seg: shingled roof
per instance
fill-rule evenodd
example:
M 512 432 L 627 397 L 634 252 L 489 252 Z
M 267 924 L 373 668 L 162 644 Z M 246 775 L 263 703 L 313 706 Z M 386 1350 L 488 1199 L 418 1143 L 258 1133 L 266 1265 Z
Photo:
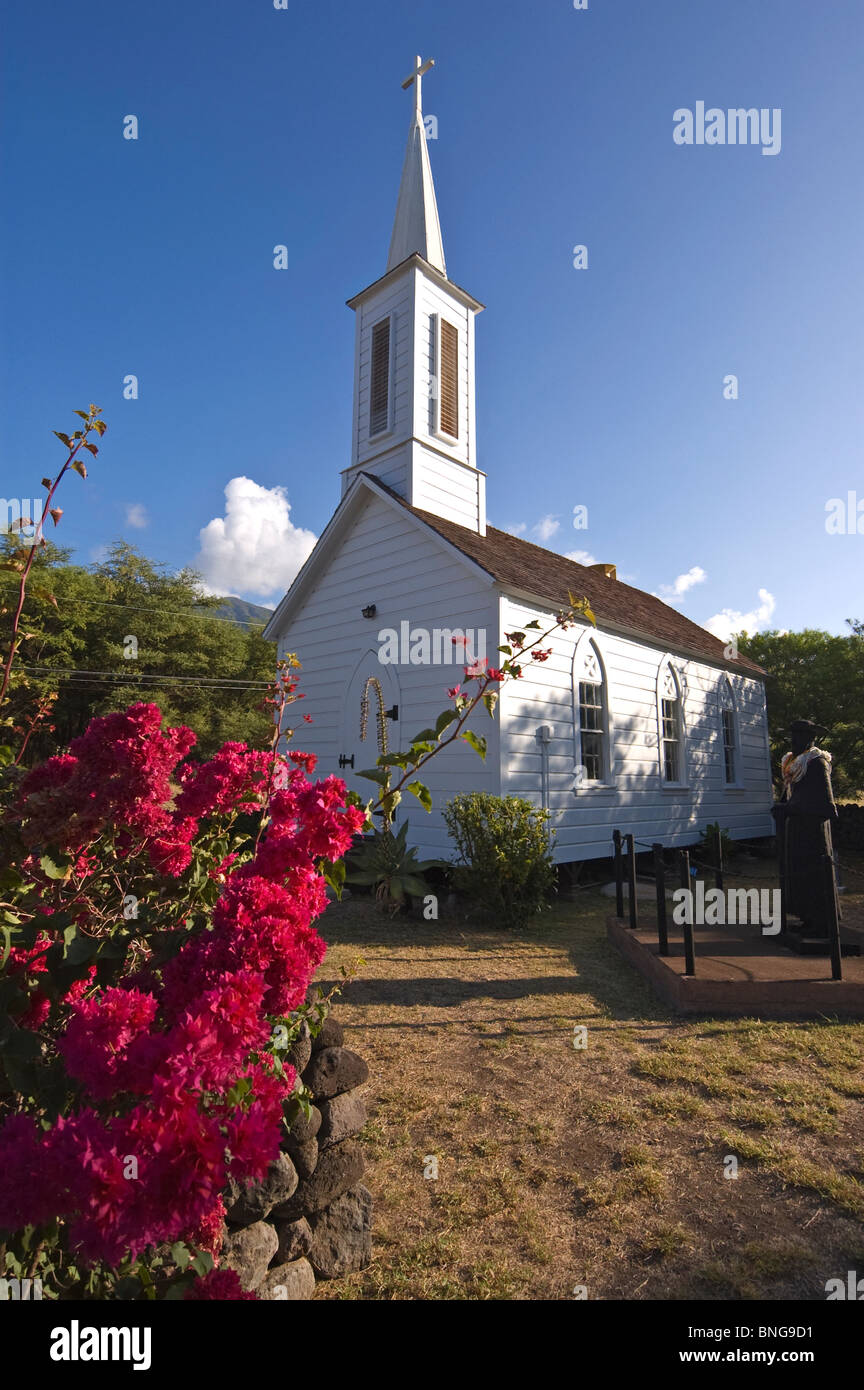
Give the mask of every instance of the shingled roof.
M 718 665 L 763 677 L 764 669 L 742 655 L 735 661 L 725 658 L 723 642 L 661 600 L 615 579 L 607 578 L 603 572 L 578 563 L 508 533 L 489 526 L 484 537 L 459 524 L 411 506 L 378 479 L 373 480 L 393 498 L 487 572 L 505 588 L 546 600 L 555 608 L 568 606 L 568 591 L 588 600 L 599 628 L 615 630 L 677 652 L 702 657 Z

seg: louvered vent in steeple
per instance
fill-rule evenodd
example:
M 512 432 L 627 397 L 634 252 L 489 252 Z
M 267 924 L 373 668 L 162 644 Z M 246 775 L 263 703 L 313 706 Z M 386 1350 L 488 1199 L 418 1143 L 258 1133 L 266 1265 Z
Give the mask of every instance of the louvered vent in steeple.
M 370 408 L 369 434 L 373 436 L 387 430 L 389 423 L 390 391 L 390 337 L 391 327 L 390 318 L 387 317 L 374 326 L 372 333 L 371 358 Z
M 440 431 L 454 438 L 459 438 L 458 386 L 458 331 L 455 326 L 441 318 L 440 323 Z

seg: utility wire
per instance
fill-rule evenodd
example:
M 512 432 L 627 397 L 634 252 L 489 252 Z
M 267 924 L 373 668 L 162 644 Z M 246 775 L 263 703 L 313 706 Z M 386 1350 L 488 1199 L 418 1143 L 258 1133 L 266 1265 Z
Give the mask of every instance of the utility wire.
M 45 665 L 20 663 L 21 669 L 40 675 L 63 677 L 78 680 L 93 680 L 97 683 L 104 681 L 122 683 L 140 681 L 156 684 L 178 683 L 183 684 L 217 684 L 223 688 L 267 688 L 271 682 L 236 679 L 228 677 L 212 677 L 193 675 L 163 675 L 156 673 L 130 671 L 116 672 L 112 671 L 54 667 Z
M 67 600 L 75 606 L 89 605 L 115 607 L 133 611 L 170 614 L 174 613 L 190 615 L 204 621 L 212 621 L 244 626 L 264 628 L 269 620 L 262 621 L 249 619 L 239 619 L 215 616 L 199 612 L 195 607 L 162 607 L 157 603 L 150 605 L 136 605 L 117 602 L 110 600 L 99 600 L 78 597 Z

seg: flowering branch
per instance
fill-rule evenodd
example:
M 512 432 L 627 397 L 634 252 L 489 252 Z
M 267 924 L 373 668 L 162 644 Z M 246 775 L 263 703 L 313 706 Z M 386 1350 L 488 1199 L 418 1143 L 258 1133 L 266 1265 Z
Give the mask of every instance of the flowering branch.
M 520 679 L 526 666 L 547 660 L 553 650 L 542 646 L 554 633 L 566 631 L 580 619 L 596 626 L 594 615 L 586 599 L 579 599 L 568 593 L 569 607 L 558 612 L 555 623 L 537 637 L 527 638 L 528 630 L 539 631 L 540 623 L 535 619 L 526 624 L 526 630 L 505 634 L 506 642 L 497 648 L 505 657 L 500 668 L 492 668 L 478 662 L 465 668 L 465 680 L 476 680 L 480 683 L 475 693 L 465 694 L 460 684 L 447 691 L 454 704 L 439 715 L 434 728 L 424 729 L 411 740 L 408 752 L 381 753 L 374 768 L 361 771 L 358 775 L 378 783 L 383 788 L 377 801 L 367 806 L 367 827 L 373 814 L 382 814 L 385 829 L 390 829 L 404 788 L 414 794 L 428 812 L 432 809 L 431 793 L 424 783 L 415 780 L 417 774 L 430 759 L 461 737 L 484 760 L 487 749 L 486 739 L 465 727 L 472 713 L 482 701 L 493 719 L 499 693 L 493 688 L 508 679 Z M 402 770 L 398 781 L 392 786 L 391 781 L 394 766 Z
M 55 479 L 43 478 L 42 483 L 48 491 L 34 541 L 25 560 L 21 559 L 23 546 L 9 559 L 3 561 L 0 567 L 20 573 L 17 603 L 13 618 L 9 650 L 4 664 L 2 680 L 0 684 L 0 703 L 5 697 L 9 684 L 14 657 L 19 644 L 18 635 L 29 575 L 38 549 L 46 544 L 43 534 L 44 524 L 49 513 L 56 528 L 59 523 L 63 510 L 51 506 L 56 490 L 67 471 L 71 468 L 83 478 L 87 476 L 86 464 L 77 456 L 83 448 L 95 456 L 99 447 L 87 439 L 94 430 L 101 438 L 107 427 L 99 417 L 102 410 L 91 403 L 89 412 L 75 411 L 85 422 L 84 428 L 76 431 L 71 437 L 61 432 L 53 431 L 69 451 L 67 458 Z M 32 519 L 20 517 L 19 528 L 32 523 Z M 52 595 L 50 599 L 56 608 L 56 601 Z

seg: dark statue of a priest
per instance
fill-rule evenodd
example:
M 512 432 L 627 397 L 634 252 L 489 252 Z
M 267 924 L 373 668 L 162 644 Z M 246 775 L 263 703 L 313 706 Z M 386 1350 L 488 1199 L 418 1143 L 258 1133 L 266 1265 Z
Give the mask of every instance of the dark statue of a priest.
M 828 731 L 810 720 L 796 719 L 789 725 L 790 749 L 782 759 L 783 796 L 773 809 L 779 845 L 785 913 L 800 918 L 807 932 L 818 938 L 828 939 L 834 914 L 839 922 L 840 914 L 833 854 L 831 825 L 838 817 L 831 784 L 831 754 L 816 746 L 816 737 Z

